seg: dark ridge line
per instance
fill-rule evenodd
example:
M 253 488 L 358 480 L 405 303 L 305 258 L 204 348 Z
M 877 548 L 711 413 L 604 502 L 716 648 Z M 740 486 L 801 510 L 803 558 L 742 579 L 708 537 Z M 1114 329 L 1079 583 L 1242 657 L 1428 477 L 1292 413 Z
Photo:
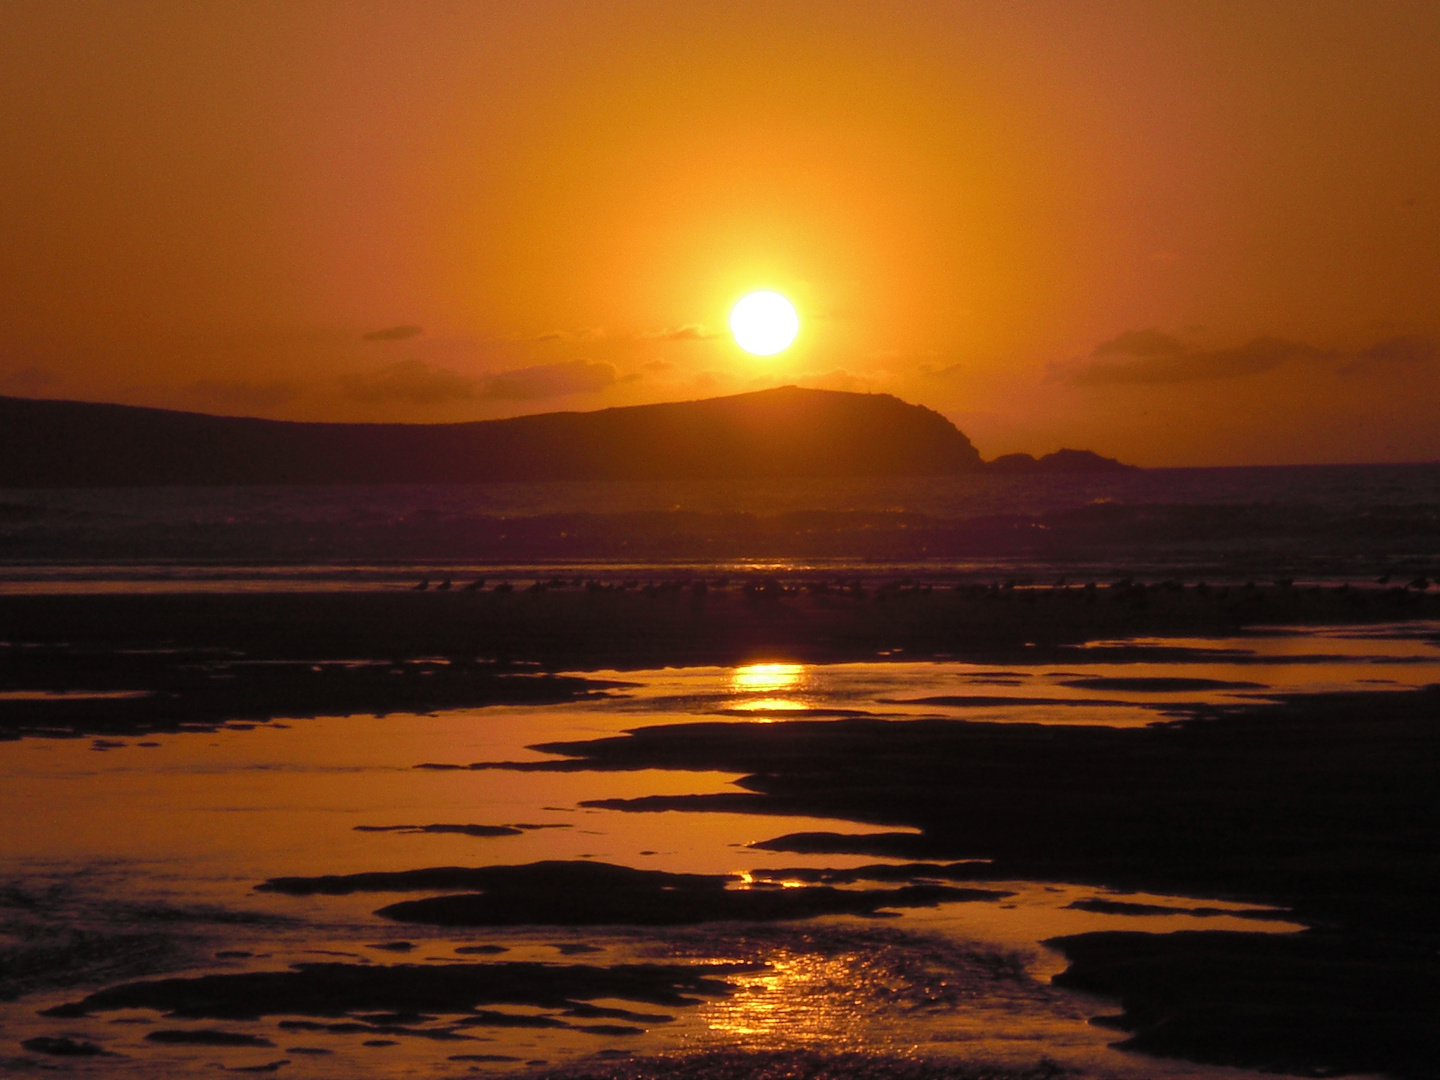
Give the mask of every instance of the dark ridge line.
M 0 487 L 86 487 L 188 484 L 299 484 L 625 480 L 918 475 L 940 475 L 980 471 L 985 466 L 969 440 L 938 412 L 886 395 L 803 389 L 791 386 L 719 398 L 454 424 L 307 423 L 218 416 L 130 406 L 0 397 Z

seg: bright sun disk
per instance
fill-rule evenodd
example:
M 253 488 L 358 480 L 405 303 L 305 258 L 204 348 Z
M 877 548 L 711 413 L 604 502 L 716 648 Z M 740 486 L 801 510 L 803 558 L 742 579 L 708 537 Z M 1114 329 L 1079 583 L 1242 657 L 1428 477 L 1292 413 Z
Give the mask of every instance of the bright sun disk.
M 749 293 L 737 302 L 730 315 L 729 324 L 736 341 L 742 349 L 754 355 L 769 356 L 784 350 L 794 341 L 799 329 L 798 313 L 788 299 L 776 292 L 766 290 Z

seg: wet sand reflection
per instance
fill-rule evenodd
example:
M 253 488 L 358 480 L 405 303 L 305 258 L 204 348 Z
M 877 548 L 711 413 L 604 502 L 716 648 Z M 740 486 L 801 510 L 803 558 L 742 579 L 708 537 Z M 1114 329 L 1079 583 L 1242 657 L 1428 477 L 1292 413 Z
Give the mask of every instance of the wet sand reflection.
M 902 859 L 752 847 L 784 833 L 895 833 L 898 827 L 800 814 L 632 813 L 582 804 L 602 800 L 737 793 L 738 773 L 677 768 L 551 771 L 470 770 L 472 762 L 554 762 L 534 745 L 599 739 L 658 724 L 869 715 L 897 722 L 933 716 L 1028 723 L 1134 726 L 1164 721 L 1195 706 L 1219 707 L 1300 692 L 1412 687 L 1440 681 L 1433 630 L 1408 636 L 1324 630 L 1227 639 L 1112 641 L 1041 663 L 888 662 L 807 666 L 775 660 L 738 667 L 598 673 L 630 685 L 581 702 L 447 711 L 431 715 L 330 717 L 96 743 L 33 738 L 0 744 L 0 819 L 6 821 L 0 951 L 43 970 L 0 1013 L 7 1041 L 66 1040 L 124 1057 L 43 1055 L 63 1073 L 197 1075 L 304 1059 L 304 1076 L 451 1075 L 457 1067 L 504 1071 L 585 1058 L 604 1049 L 651 1055 L 739 1045 L 751 1049 L 825 1048 L 958 1057 L 1029 1068 L 1043 1055 L 1107 1076 L 1224 1076 L 1243 1073 L 1119 1054 L 1087 1018 L 1114 1008 L 1049 984 L 1066 961 L 1041 941 L 1096 930 L 1294 932 L 1301 924 L 1241 902 L 1119 892 L 1066 882 L 984 881 L 1004 898 L 895 909 L 882 919 L 840 915 L 768 925 L 723 924 L 662 929 L 398 924 L 374 913 L 406 895 L 278 895 L 253 889 L 272 877 L 584 861 L 686 874 L 737 874 L 729 888 L 801 890 L 814 883 L 806 872 L 902 864 Z M 680 962 L 724 972 L 728 990 L 663 1009 L 601 989 L 566 1003 L 496 1002 L 486 1024 L 453 1007 L 321 1017 L 300 1010 L 268 1016 L 169 1018 L 153 1007 L 40 1018 L 96 988 L 167 970 L 196 977 L 282 971 L 314 962 L 439 969 L 495 962 L 571 969 Z M 835 889 L 873 889 L 875 882 L 848 881 Z

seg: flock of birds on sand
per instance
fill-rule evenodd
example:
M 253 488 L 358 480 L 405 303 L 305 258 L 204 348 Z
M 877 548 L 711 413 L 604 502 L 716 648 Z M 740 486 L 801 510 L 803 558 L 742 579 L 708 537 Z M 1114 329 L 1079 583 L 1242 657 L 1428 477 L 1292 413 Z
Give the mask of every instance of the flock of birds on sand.
M 548 581 L 537 580 L 523 591 L 539 594 L 550 589 L 583 588 L 591 592 L 637 590 L 660 593 L 689 591 L 703 596 L 710 587 L 725 589 L 731 584 L 727 577 L 711 583 L 702 578 L 688 578 L 641 585 L 637 579 L 608 583 L 594 580 L 552 578 Z M 746 592 L 757 595 L 776 595 L 800 592 L 828 592 L 832 590 L 853 595 L 865 595 L 860 579 L 806 582 L 802 585 L 786 585 L 771 577 L 748 579 L 743 586 Z M 416 593 L 426 591 L 475 593 L 485 590 L 486 578 L 478 578 L 457 588 L 451 575 L 435 583 L 427 576 L 409 588 Z M 955 584 L 955 590 L 1006 591 L 1037 584 L 1034 578 L 1024 577 L 981 585 Z M 876 592 L 931 592 L 934 585 L 905 578 L 880 584 Z M 1426 591 L 1434 584 L 1440 584 L 1440 574 L 1434 582 L 1422 573 L 1404 585 L 1395 585 L 1395 589 Z M 1134 590 L 1138 586 L 1132 577 L 1112 583 L 1111 589 Z M 493 586 L 494 593 L 511 593 L 516 588 L 506 580 Z M 1062 575 L 1050 587 L 1060 589 L 1070 588 L 1070 581 Z M 1377 586 L 1390 586 L 1393 576 L 1387 573 L 1375 580 Z M 1295 583 L 1290 579 L 1277 579 L 1273 584 L 1278 588 L 1290 588 Z M 1179 583 L 1166 581 L 1151 587 L 1173 590 Z M 1195 588 L 1204 594 L 1208 587 L 1202 582 Z M 1098 583 L 1086 582 L 1084 588 L 1094 590 Z M 1245 588 L 1254 589 L 1254 582 L 1249 582 Z
M 552 589 L 581 588 L 593 592 L 640 590 L 648 593 L 689 591 L 697 595 L 704 595 L 713 584 L 702 578 L 688 578 L 681 580 L 668 580 L 661 583 L 651 582 L 642 586 L 638 578 L 620 582 L 606 583 L 593 579 L 567 579 L 553 578 L 547 581 L 539 579 L 522 591 L 530 593 L 542 593 Z M 483 591 L 487 583 L 483 577 L 456 588 L 453 577 L 448 576 L 433 585 L 431 577 L 424 577 L 409 589 L 415 592 L 435 591 L 440 592 L 454 591 L 472 593 Z M 506 580 L 493 585 L 493 593 L 512 593 L 516 587 Z M 746 587 L 752 589 L 770 586 L 779 587 L 771 578 L 758 583 L 750 583 Z M 714 581 L 713 587 L 722 589 L 729 586 L 729 578 Z

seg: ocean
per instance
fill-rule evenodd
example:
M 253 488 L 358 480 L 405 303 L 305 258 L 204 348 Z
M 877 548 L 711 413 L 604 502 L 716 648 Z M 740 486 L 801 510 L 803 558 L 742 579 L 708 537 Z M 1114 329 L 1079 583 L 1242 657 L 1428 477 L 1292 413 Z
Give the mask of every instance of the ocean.
M 527 582 L 533 578 L 649 579 L 671 575 L 919 576 L 929 580 L 1172 578 L 1223 581 L 1279 578 L 1323 582 L 1440 575 L 1440 464 L 1134 470 L 1108 473 L 691 483 L 636 482 L 440 485 L 209 487 L 0 490 L 0 591 L 368 589 L 407 586 L 425 578 Z

